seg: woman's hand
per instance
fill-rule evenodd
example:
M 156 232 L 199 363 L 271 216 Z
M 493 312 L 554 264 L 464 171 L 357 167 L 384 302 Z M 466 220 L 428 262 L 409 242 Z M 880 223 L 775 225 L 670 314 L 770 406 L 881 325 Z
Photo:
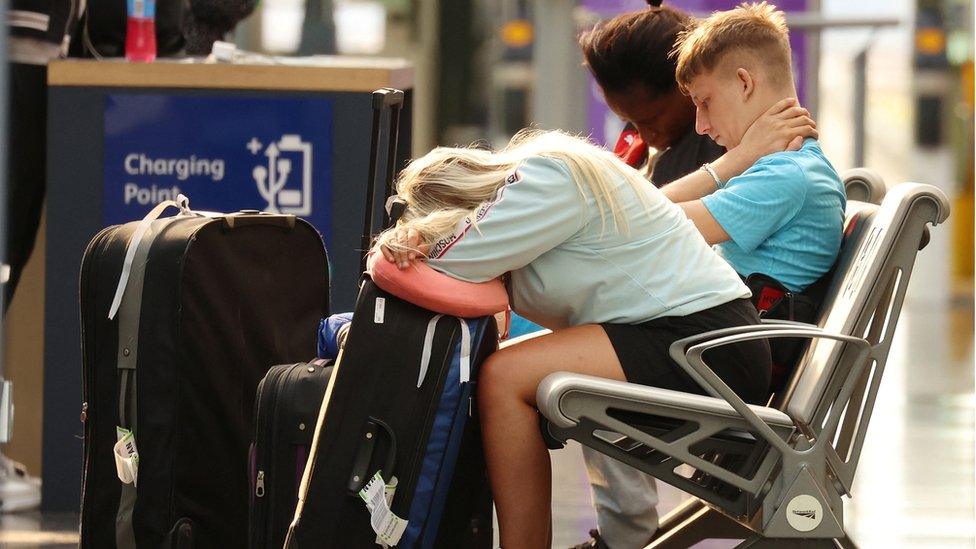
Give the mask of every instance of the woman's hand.
M 420 234 L 414 229 L 409 229 L 405 230 L 399 229 L 394 232 L 392 242 L 396 244 L 396 248 L 392 249 L 386 245 L 381 245 L 380 249 L 385 259 L 396 264 L 399 269 L 405 269 L 414 261 L 422 260 L 427 253 L 429 248 L 427 244 L 422 243 Z
M 737 148 L 743 147 L 754 156 L 754 161 L 765 155 L 786 150 L 798 150 L 802 145 L 803 139 L 810 137 L 816 139 L 818 135 L 815 122 L 811 117 L 808 110 L 800 106 L 795 98 L 786 98 L 773 105 L 748 128 Z
M 808 137 L 819 138 L 815 121 L 811 118 L 808 110 L 800 106 L 795 98 L 786 98 L 777 102 L 750 125 L 737 146 L 731 149 L 713 164 L 723 182 L 739 175 L 750 167 L 763 156 L 777 152 L 798 150 L 802 145 L 803 140 Z

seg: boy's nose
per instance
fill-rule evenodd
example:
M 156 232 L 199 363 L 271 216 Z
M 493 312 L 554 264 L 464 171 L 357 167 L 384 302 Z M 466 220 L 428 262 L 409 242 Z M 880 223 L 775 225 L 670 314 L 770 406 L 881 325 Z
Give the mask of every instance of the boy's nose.
M 708 120 L 706 115 L 702 113 L 700 108 L 696 110 L 696 117 L 695 126 L 696 132 L 700 135 L 706 135 L 710 127 Z

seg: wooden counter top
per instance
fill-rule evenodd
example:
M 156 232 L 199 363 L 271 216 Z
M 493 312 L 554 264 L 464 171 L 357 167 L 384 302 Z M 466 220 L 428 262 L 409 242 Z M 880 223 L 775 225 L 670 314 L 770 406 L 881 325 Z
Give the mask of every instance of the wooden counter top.
M 49 64 L 48 83 L 53 86 L 152 88 L 237 89 L 268 90 L 369 92 L 382 87 L 393 87 L 404 90 L 413 88 L 413 65 L 404 59 L 330 56 L 317 56 L 300 58 L 280 58 L 276 64 L 250 64 L 206 63 L 201 59 L 161 60 L 151 63 L 132 63 L 119 59 L 104 60 L 70 59 L 53 61 Z

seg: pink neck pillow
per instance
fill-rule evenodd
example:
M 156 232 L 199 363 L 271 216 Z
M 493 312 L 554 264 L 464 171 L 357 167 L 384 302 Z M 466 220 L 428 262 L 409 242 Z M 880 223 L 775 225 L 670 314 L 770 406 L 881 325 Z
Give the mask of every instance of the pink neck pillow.
M 500 279 L 496 279 L 482 283 L 475 283 L 462 281 L 436 271 L 424 262 L 414 261 L 408 268 L 401 270 L 393 263 L 388 261 L 379 253 L 371 253 L 367 262 L 367 272 L 378 287 L 391 294 L 423 308 L 439 313 L 455 316 L 469 318 L 491 315 L 508 310 L 508 296 L 505 288 Z

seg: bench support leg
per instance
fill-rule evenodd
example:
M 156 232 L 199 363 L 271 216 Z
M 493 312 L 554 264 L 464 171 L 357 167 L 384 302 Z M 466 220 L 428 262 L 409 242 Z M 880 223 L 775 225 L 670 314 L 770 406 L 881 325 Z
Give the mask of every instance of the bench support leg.
M 834 539 L 799 539 L 777 538 L 764 538 L 759 536 L 755 536 L 736 546 L 736 549 L 842 549 L 851 548 L 856 549 L 856 545 L 853 544 L 849 537 Z
M 683 502 L 672 510 L 659 520 L 658 527 L 650 542 L 655 541 L 683 523 L 690 517 L 707 506 L 703 501 L 697 498 L 690 498 Z
M 645 549 L 685 549 L 707 539 L 743 539 L 755 535 L 754 532 L 708 506 L 698 499 L 692 499 L 678 507 L 662 519 L 658 530 Z
M 848 535 L 843 538 L 839 538 L 835 540 L 837 545 L 841 549 L 858 549 L 858 547 Z

